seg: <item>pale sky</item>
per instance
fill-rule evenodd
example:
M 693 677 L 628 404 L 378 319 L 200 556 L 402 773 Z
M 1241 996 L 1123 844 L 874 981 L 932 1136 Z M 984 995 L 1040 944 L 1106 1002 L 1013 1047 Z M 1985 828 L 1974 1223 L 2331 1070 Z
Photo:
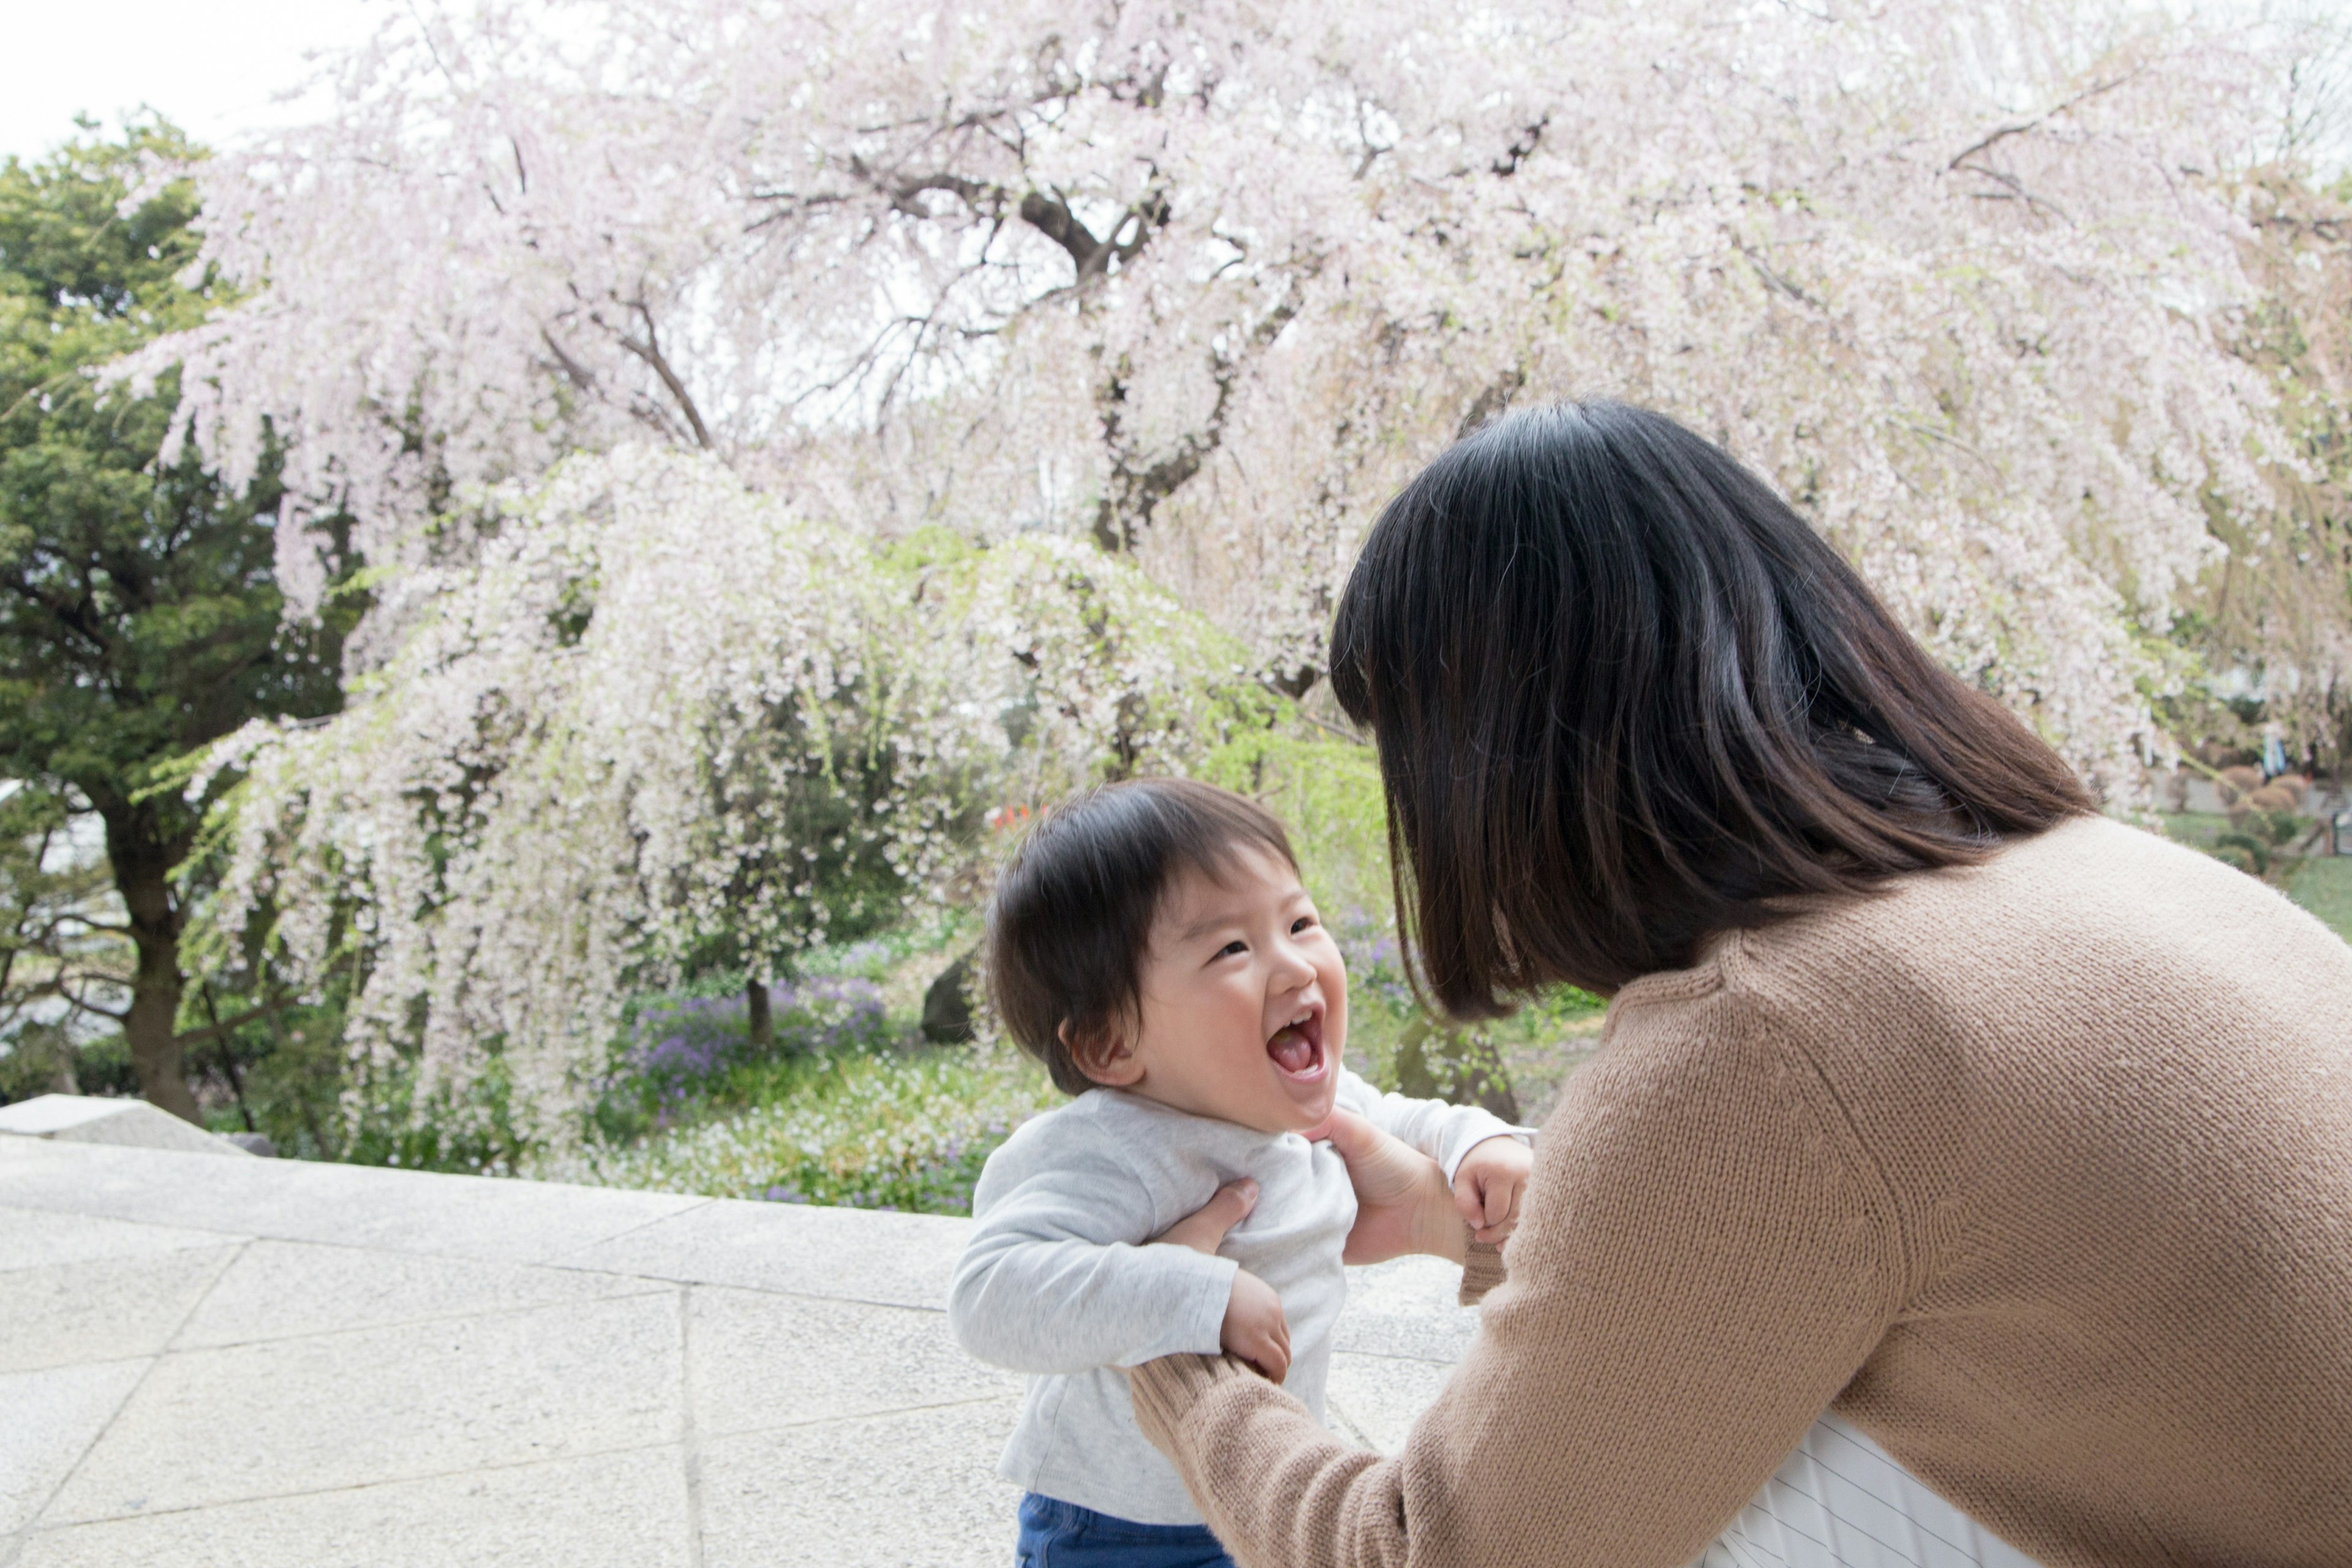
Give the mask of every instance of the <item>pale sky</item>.
M 270 99 L 306 78 L 305 51 L 351 45 L 368 36 L 393 0 L 0 0 L 0 157 L 37 158 L 74 133 L 73 115 L 84 110 L 113 127 L 143 104 L 158 109 L 205 142 L 215 142 L 290 112 Z
M 407 0 L 0 0 L 0 157 L 38 158 L 73 133 L 73 114 L 87 111 L 112 129 L 143 103 L 160 110 L 204 142 L 216 145 L 237 133 L 299 115 L 298 106 L 271 102 L 274 96 L 305 80 L 307 52 L 356 44 Z M 2157 6 L 2231 16 L 2295 16 L 2335 20 L 2340 37 L 2352 37 L 2345 0 L 2142 0 Z M 2352 145 L 2352 90 L 2346 56 L 2339 54 L 2334 73 L 2339 111 L 2320 162 L 2340 167 Z

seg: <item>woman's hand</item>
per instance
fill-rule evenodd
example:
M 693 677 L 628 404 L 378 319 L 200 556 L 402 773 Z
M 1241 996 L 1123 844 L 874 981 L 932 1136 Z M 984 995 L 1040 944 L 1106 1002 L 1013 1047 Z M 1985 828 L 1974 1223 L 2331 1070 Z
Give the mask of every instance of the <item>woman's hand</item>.
M 1433 1161 L 1352 1112 L 1335 1110 L 1329 1121 L 1308 1136 L 1328 1136 L 1345 1162 L 1358 1202 L 1358 1215 L 1342 1256 L 1348 1264 L 1369 1264 L 1412 1253 L 1423 1253 L 1462 1263 L 1469 1236 L 1442 1168 Z
M 1284 1381 L 1291 1357 L 1286 1321 L 1278 1293 L 1249 1271 L 1236 1269 L 1221 1328 L 1220 1347 L 1277 1384 Z M 1213 1257 L 1227 1232 L 1251 1213 L 1259 1193 L 1255 1183 L 1245 1177 L 1219 1189 L 1203 1206 L 1152 1239 L 1156 1242 L 1185 1246 Z

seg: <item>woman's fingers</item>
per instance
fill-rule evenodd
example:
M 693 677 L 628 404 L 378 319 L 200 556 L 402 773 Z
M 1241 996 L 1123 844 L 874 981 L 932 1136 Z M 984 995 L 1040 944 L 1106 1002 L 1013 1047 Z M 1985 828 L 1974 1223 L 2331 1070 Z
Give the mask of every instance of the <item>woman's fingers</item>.
M 1228 1231 L 1252 1213 L 1259 1193 L 1256 1182 L 1244 1177 L 1219 1189 L 1202 1207 L 1163 1232 L 1153 1240 L 1188 1247 L 1214 1256 Z
M 1453 1194 L 1440 1167 L 1426 1156 L 1350 1111 L 1334 1111 L 1327 1134 L 1346 1163 L 1358 1203 L 1358 1215 L 1343 1256 L 1349 1264 L 1378 1262 L 1414 1251 L 1461 1260 L 1467 1237 L 1463 1217 L 1455 1211 Z

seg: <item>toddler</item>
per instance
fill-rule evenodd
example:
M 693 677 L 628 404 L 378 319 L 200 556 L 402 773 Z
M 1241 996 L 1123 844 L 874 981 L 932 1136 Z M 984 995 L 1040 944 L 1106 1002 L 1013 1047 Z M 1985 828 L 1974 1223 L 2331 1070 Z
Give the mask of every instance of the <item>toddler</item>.
M 1034 829 L 1003 873 L 990 917 L 988 971 L 1000 1017 L 1017 1041 L 1040 1058 L 1073 1103 L 1028 1121 L 989 1159 L 974 1194 L 976 1226 L 952 1282 L 950 1318 L 960 1342 L 979 1359 L 1034 1375 L 999 1474 L 1024 1487 L 1020 1563 L 1101 1561 L 1201 1568 L 1227 1562 L 1170 1464 L 1135 1427 L 1123 1367 L 1177 1352 L 1234 1353 L 1285 1386 L 1321 1419 L 1334 1325 L 1345 1294 L 1341 1251 L 1357 1210 L 1344 1163 L 1316 1133 L 1338 1106 L 1362 1115 L 1440 1163 L 1466 1219 L 1488 1240 L 1508 1233 L 1531 1163 L 1526 1133 L 1483 1110 L 1381 1094 L 1340 1065 L 1348 1022 L 1344 964 L 1303 887 L 1280 823 L 1244 798 L 1188 781 L 1152 780 L 1105 787 L 1055 811 Z M 1254 1181 L 1256 1203 L 1214 1253 L 1150 1243 L 1229 1183 Z
M 981 1360 L 1033 1375 L 999 1474 L 1021 1486 L 1019 1568 L 1233 1568 L 1170 1464 L 1138 1430 L 1123 1368 L 1176 1352 L 1230 1353 L 1255 1365 L 1322 1419 L 1333 1328 L 1345 1294 L 1342 1251 L 1357 1211 L 1344 1162 L 1319 1134 L 1336 1108 L 1360 1114 L 1440 1163 L 1473 1236 L 1497 1243 L 1511 1232 L 1530 1167 L 1529 1133 L 1482 1110 L 1380 1093 L 1340 1065 L 1348 1022 L 1344 964 L 1305 890 L 1281 824 L 1245 798 L 1187 781 L 1144 780 L 1098 789 L 1049 814 L 1017 851 L 1000 880 L 987 934 L 990 983 L 1003 1024 L 1074 1100 L 1021 1127 L 988 1161 L 974 1194 L 975 1226 L 950 1286 L 950 1321 L 961 1345 Z M 1825 1416 L 1701 1562 L 1703 1568 L 2032 1568 L 2024 1559 L 1920 1484 L 1864 1435 L 1832 1415 Z M 1233 1182 L 1254 1184 L 1255 1204 L 1211 1253 L 1160 1238 Z

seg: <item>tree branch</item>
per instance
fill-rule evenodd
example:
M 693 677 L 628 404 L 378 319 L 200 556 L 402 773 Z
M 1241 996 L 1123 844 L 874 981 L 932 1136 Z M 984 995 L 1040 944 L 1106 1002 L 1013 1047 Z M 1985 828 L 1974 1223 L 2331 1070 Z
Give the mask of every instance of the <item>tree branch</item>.
M 1097 542 L 1109 553 L 1131 551 L 1150 524 L 1157 505 L 1194 476 L 1220 447 L 1234 390 L 1244 366 L 1272 343 L 1304 306 L 1302 276 L 1311 276 L 1319 264 L 1309 264 L 1288 277 L 1282 299 L 1253 327 L 1237 353 L 1213 353 L 1212 374 L 1217 395 L 1201 430 L 1186 433 L 1172 453 L 1138 472 L 1115 457 L 1112 470 L 1113 493 L 1106 494 L 1098 503 L 1094 531 Z M 1117 451 L 1121 432 L 1120 407 L 1126 401 L 1126 384 L 1115 374 L 1099 397 L 1106 444 Z
M 202 1044 L 222 1037 L 248 1023 L 272 1016 L 289 1005 L 288 998 L 279 997 L 268 1000 L 260 1005 L 226 1020 L 217 1020 L 204 1027 L 178 1035 L 174 1043 L 182 1047 Z
M 1975 155 L 2011 137 L 2028 133 L 2052 120 L 2091 100 L 2128 83 L 2141 73 L 2141 68 L 2135 68 L 2118 77 L 2094 84 L 2030 120 L 1995 129 L 1955 156 L 1947 165 L 1947 173 L 1958 171 Z M 1990 171 L 1971 164 L 1970 171 L 1989 174 Z
M 645 324 L 646 337 L 643 342 L 624 333 L 619 335 L 620 345 L 649 365 L 671 394 L 685 416 L 699 446 L 706 450 L 713 449 L 714 443 L 692 397 L 661 352 L 650 310 L 641 299 L 629 302 Z
M 57 994 L 62 996 L 76 1009 L 121 1022 L 127 1019 L 128 1010 L 119 1011 L 99 1005 L 75 994 L 61 978 L 57 984 Z

